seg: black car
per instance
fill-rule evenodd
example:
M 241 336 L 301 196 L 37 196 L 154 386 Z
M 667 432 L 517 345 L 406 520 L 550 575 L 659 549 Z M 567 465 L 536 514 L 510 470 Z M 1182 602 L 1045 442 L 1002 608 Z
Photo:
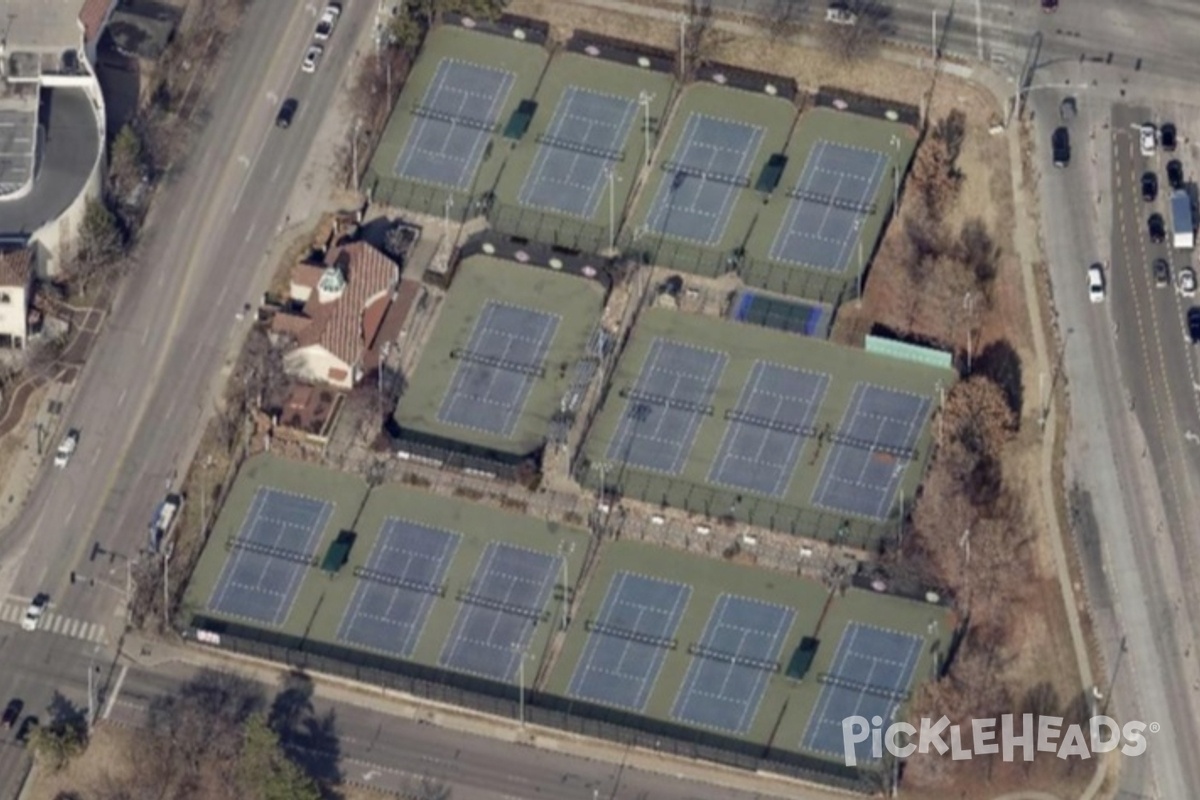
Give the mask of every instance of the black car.
M 32 733 L 39 725 L 39 721 L 37 717 L 32 715 L 26 717 L 21 724 L 16 735 L 16 740 L 23 743 L 28 741 Z
M 1177 146 L 1177 131 L 1176 126 L 1172 123 L 1168 122 L 1162 124 L 1159 131 L 1160 139 L 1160 144 L 1163 150 L 1169 152 L 1175 151 Z
M 1178 159 L 1167 162 L 1166 171 L 1169 186 L 1173 189 L 1182 189 L 1184 182 L 1184 177 L 1183 168 L 1181 163 Z
M 11 729 L 19 717 L 24 705 L 22 700 L 14 698 L 8 703 L 0 717 L 0 724 L 7 729 Z
M 1200 307 L 1191 307 L 1188 311 L 1186 317 L 1189 337 L 1192 344 L 1200 343 Z
M 1052 13 L 1056 11 L 1058 6 L 1058 0 L 1041 0 L 1041 4 L 1042 10 L 1046 13 Z
M 1162 215 L 1155 213 L 1148 218 L 1148 231 L 1151 242 L 1156 243 L 1161 243 L 1165 241 L 1165 224 Z
M 1143 199 L 1148 202 L 1152 202 L 1157 198 L 1158 186 L 1157 176 L 1152 172 L 1147 172 L 1142 175 L 1141 186 Z
M 276 125 L 280 128 L 288 128 L 292 121 L 298 108 L 298 100 L 291 98 L 287 98 L 282 104 L 276 118 Z
M 1170 270 L 1168 262 L 1164 259 L 1156 259 L 1152 264 L 1152 271 L 1156 287 L 1163 288 L 1169 286 L 1170 282 Z
M 1052 139 L 1053 161 L 1054 165 L 1060 168 L 1065 167 L 1069 164 L 1070 158 L 1070 146 L 1069 133 L 1066 127 L 1059 127 L 1053 132 Z

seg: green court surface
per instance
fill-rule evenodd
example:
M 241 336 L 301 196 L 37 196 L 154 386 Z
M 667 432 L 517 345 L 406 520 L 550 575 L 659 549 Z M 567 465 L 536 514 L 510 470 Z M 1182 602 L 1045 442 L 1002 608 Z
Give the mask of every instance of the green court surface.
M 613 164 L 614 176 L 611 209 L 615 227 L 620 228 L 623 211 L 646 159 L 647 108 L 639 104 L 639 95 L 647 93 L 651 150 L 661 120 L 674 91 L 674 80 L 668 75 L 573 53 L 562 53 L 552 60 L 537 91 L 538 109 L 527 132 L 519 142 L 505 145 L 507 155 L 503 172 L 495 191 L 495 199 L 490 218 L 493 228 L 505 234 L 520 236 L 536 241 L 571 247 L 586 252 L 601 252 L 611 244 L 609 183 L 602 174 L 578 176 L 585 183 L 577 191 L 586 196 L 590 191 L 599 200 L 589 217 L 554 208 L 521 203 L 521 193 L 527 182 L 539 179 L 534 173 L 540 150 L 545 146 L 538 142 L 564 104 L 569 88 L 581 89 L 626 99 L 630 103 L 633 114 L 622 150 L 623 158 Z M 568 162 L 560 156 L 556 158 L 562 165 Z
M 521 456 L 536 450 L 545 441 L 551 420 L 570 384 L 577 360 L 584 356 L 589 338 L 599 322 L 605 298 L 602 286 L 597 281 L 482 255 L 468 257 L 459 267 L 430 337 L 393 416 L 402 428 Z M 545 375 L 534 379 L 511 436 L 506 438 L 488 431 L 440 422 L 439 413 L 460 362 L 450 356 L 453 351 L 466 346 L 482 310 L 489 300 L 559 316 L 557 328 L 544 360 Z
M 868 519 L 813 506 L 812 497 L 826 462 L 835 449 L 816 435 L 804 438 L 785 492 L 773 497 L 709 482 L 710 472 L 729 424 L 723 412 L 736 406 L 757 360 L 829 376 L 827 387 L 811 427 L 838 429 L 856 384 L 862 381 L 930 399 L 930 407 L 936 406 L 939 385 L 950 386 L 954 373 L 755 326 L 654 308 L 643 313 L 616 368 L 603 404 L 584 442 L 579 479 L 593 489 L 602 478 L 610 491 L 655 504 L 663 504 L 718 518 L 726 516 L 781 531 L 859 546 L 871 546 L 894 528 L 900 502 L 887 509 L 886 520 Z M 610 456 L 610 444 L 630 405 L 619 393 L 636 385 L 654 341 L 659 338 L 729 354 L 711 403 L 713 413 L 701 416 L 693 443 L 677 475 L 643 469 Z M 916 443 L 916 457 L 908 460 L 899 482 L 897 500 L 912 499 L 926 465 L 930 441 L 927 413 Z
M 414 64 L 373 156 L 363 182 L 364 187 L 372 192 L 373 202 L 440 216 L 446 214 L 459 220 L 480 214 L 478 202 L 495 184 L 504 160 L 501 154 L 503 128 L 521 100 L 530 96 L 535 91 L 548 59 L 547 51 L 539 46 L 448 25 L 436 27 L 426 38 L 420 56 Z M 512 72 L 515 78 L 499 111 L 498 127 L 488 138 L 478 171 L 469 189 L 452 189 L 439 184 L 398 177 L 396 167 L 418 118 L 411 110 L 421 104 L 441 64 L 448 60 Z
M 208 613 L 210 598 L 227 561 L 238 552 L 229 550 L 228 542 L 240 534 L 259 487 L 276 489 L 330 503 L 333 511 L 319 541 L 317 553 L 320 558 L 340 530 L 350 527 L 367 494 L 368 485 L 357 476 L 260 454 L 246 461 L 232 486 L 190 580 L 183 605 L 193 613 Z M 313 591 L 320 578 L 316 570 L 310 568 L 286 619 L 278 629 L 288 634 L 301 635 L 320 603 L 320 590 Z
M 638 253 L 647 262 L 715 277 L 728 271 L 730 255 L 749 235 L 762 197 L 752 189 L 770 155 L 785 148 L 797 112 L 795 106 L 785 100 L 710 84 L 694 84 L 685 89 L 676 103 L 667 130 L 620 236 L 620 242 L 626 253 Z M 762 129 L 761 140 L 745 171 L 751 188 L 733 188 L 728 211 L 714 224 L 721 234 L 719 240 L 711 244 L 674 236 L 663 236 L 647 229 L 663 183 L 674 180 L 674 173 L 663 168 L 663 164 L 677 157 L 677 147 L 683 138 L 689 118 L 696 114 L 756 126 Z M 731 173 L 738 165 L 715 162 L 711 170 Z
M 588 534 L 582 530 L 543 521 L 458 498 L 446 497 L 399 485 L 383 485 L 367 494 L 367 484 L 354 476 L 264 455 L 250 459 L 240 472 L 187 590 L 186 610 L 220 620 L 228 617 L 206 609 L 208 598 L 229 555 L 223 542 L 240 528 L 252 497 L 260 487 L 301 491 L 336 504 L 323 544 L 328 545 L 338 530 L 349 529 L 358 534 L 346 564 L 332 575 L 314 567 L 308 568 L 286 624 L 277 630 L 292 637 L 385 654 L 339 640 L 338 633 L 344 617 L 355 612 L 350 605 L 358 583 L 354 570 L 367 564 L 385 521 L 392 518 L 452 533 L 459 537 L 446 565 L 444 597 L 434 597 L 409 660 L 436 667 L 458 612 L 466 606 L 456 597 L 469 588 L 485 548 L 495 541 L 554 558 L 564 557 L 566 581 L 576 581 L 587 549 Z M 526 650 L 529 681 L 536 673 L 551 633 L 558 627 L 562 616 L 562 580 L 557 573 L 544 610 L 544 619 L 536 624 Z M 235 622 L 258 627 L 252 620 L 228 618 Z
M 916 132 L 905 125 L 827 108 L 813 108 L 802 113 L 786 149 L 788 161 L 777 187 L 766 204 L 760 206 L 753 234 L 747 241 L 741 275 L 748 285 L 795 296 L 836 304 L 846 298 L 856 296 L 859 274 L 872 255 L 892 208 L 897 179 L 902 182 L 916 145 Z M 867 151 L 870 158 L 877 154 L 885 160 L 875 197 L 870 200 L 875 209 L 861 217 L 860 227 L 849 243 L 851 256 L 843 271 L 832 271 L 772 259 L 771 250 L 781 226 L 787 224 L 787 216 L 793 201 L 788 195 L 796 186 L 817 143 L 822 141 Z
M 687 646 L 700 640 L 718 597 L 725 594 L 792 609 L 795 613 L 777 656 L 782 669 L 769 675 L 760 703 L 743 738 L 749 742 L 802 752 L 801 740 L 822 687 L 816 676 L 829 670 L 846 624 L 856 622 L 917 636 L 923 641 L 911 690 L 929 678 L 949 647 L 950 620 L 944 607 L 852 589 L 831 596 L 826 589 L 814 581 L 635 542 L 619 541 L 606 545 L 577 605 L 575 618 L 543 690 L 566 696 L 590 636 L 583 623 L 597 616 L 614 577 L 625 572 L 691 587 L 691 592 L 676 632 L 677 647 L 666 652 L 642 714 L 660 721 L 681 723 L 671 715 L 693 659 Z M 787 676 L 787 666 L 804 637 L 812 637 L 820 642 L 807 673 L 797 680 Z M 698 687 L 719 697 L 725 687 Z M 829 754 L 810 751 L 813 756 L 825 759 Z

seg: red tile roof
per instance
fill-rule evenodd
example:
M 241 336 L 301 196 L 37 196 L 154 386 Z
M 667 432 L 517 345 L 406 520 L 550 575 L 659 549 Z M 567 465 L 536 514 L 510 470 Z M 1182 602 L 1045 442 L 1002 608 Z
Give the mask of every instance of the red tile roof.
M 322 303 L 319 288 L 306 303 L 303 312 L 313 322 L 298 335 L 298 347 L 320 345 L 349 366 L 361 364 L 363 353 L 374 339 L 389 301 L 389 293 L 398 281 L 399 267 L 380 251 L 362 241 L 334 249 L 330 254 L 329 263 L 343 270 L 346 286 L 335 299 Z
M 293 267 L 290 278 L 292 283 L 311 289 L 316 287 L 325 270 L 324 266 L 315 265 L 304 263 L 300 263 Z
M 79 21 L 83 24 L 85 41 L 91 43 L 100 34 L 103 24 L 111 8 L 118 0 L 85 0 L 79 14 Z
M 21 248 L 0 253 L 0 285 L 10 287 L 19 286 L 23 287 L 27 286 L 32 276 L 33 268 L 33 251 L 29 248 Z
M 374 339 L 370 344 L 364 359 L 364 367 L 367 371 L 374 370 L 378 365 L 381 348 L 387 343 L 397 343 L 401 333 L 406 327 L 411 310 L 423 287 L 419 282 L 406 279 L 401 279 L 391 303 L 388 307 Z

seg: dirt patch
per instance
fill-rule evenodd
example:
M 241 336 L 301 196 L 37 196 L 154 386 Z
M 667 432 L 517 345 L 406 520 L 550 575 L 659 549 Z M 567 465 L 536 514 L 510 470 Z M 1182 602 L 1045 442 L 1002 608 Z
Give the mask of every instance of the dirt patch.
M 87 797 L 101 789 L 112 779 L 127 776 L 133 772 L 128 758 L 131 735 L 127 730 L 112 725 L 101 725 L 94 730 L 86 750 L 59 773 L 52 773 L 39 769 L 22 796 L 28 800 L 53 800 L 65 796 Z

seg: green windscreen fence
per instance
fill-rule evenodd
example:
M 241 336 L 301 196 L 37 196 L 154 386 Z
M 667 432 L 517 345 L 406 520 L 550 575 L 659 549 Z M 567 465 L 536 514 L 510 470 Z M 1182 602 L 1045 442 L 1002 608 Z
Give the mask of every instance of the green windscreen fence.
M 762 193 L 771 193 L 776 189 L 788 162 L 787 156 L 780 153 L 772 154 L 760 173 L 755 186 L 755 191 Z
M 509 119 L 503 131 L 503 136 L 508 139 L 519 140 L 524 137 L 538 108 L 538 102 L 526 99 L 521 101 Z
M 874 353 L 896 359 L 946 369 L 953 369 L 953 356 L 950 352 L 903 342 L 878 336 L 868 335 L 865 342 L 865 350 L 870 353 Z
M 322 571 L 333 573 L 338 572 L 347 563 L 349 555 L 357 536 L 355 532 L 345 530 L 340 532 L 335 541 L 331 543 L 321 564 Z

